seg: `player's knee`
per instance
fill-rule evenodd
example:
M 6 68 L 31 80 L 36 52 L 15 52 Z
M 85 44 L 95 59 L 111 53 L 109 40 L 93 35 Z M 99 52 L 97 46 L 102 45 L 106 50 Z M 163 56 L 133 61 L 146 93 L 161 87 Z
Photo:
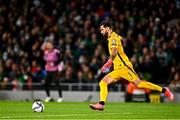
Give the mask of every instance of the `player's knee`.
M 100 87 L 104 86 L 108 86 L 108 83 L 106 81 L 102 80 L 99 82 L 99 85 Z
M 141 83 L 139 82 L 143 82 L 139 79 L 136 80 L 132 83 L 136 86 L 137 86 Z
M 110 84 L 113 82 L 113 78 L 109 77 L 110 76 L 106 76 L 100 81 L 103 81 L 107 84 L 109 85 Z
M 99 86 L 103 86 L 108 84 L 104 81 L 102 79 L 99 83 Z
M 104 81 L 105 83 L 109 84 L 110 80 L 111 82 L 110 77 L 106 76 L 100 81 Z

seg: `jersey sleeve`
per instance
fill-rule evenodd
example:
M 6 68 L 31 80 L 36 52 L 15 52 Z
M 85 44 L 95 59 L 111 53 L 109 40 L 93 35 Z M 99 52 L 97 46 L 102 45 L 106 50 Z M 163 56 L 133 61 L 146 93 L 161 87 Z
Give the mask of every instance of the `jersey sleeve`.
M 112 49 L 117 48 L 118 48 L 118 40 L 116 39 L 111 39 L 109 42 L 109 52 L 111 56 L 112 52 Z
M 115 48 L 113 47 L 118 48 L 120 46 L 122 38 L 121 36 L 116 36 L 118 37 L 114 37 L 111 41 L 111 48 Z
M 116 39 L 111 40 L 111 44 L 110 42 L 111 48 L 117 48 L 118 44 L 118 40 Z

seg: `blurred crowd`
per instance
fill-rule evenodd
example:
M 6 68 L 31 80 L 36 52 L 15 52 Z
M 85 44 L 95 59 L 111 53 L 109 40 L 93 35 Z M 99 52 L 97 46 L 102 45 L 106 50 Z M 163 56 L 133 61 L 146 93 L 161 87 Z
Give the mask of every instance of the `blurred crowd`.
M 95 78 L 98 70 L 106 61 L 108 57 L 107 46 L 107 41 L 100 36 L 98 28 L 99 23 L 104 20 L 108 20 L 112 22 L 114 31 L 123 36 L 123 43 L 126 54 L 128 55 L 140 77 L 154 83 L 159 84 L 175 86 L 180 83 L 180 0 L 157 0 L 153 1 L 137 0 L 57 0 L 25 0 L 21 1 L 17 0 L 0 0 L 0 77 L 1 89 L 6 89 L 8 83 L 12 84 L 14 90 L 25 88 L 32 89 L 32 83 L 41 83 L 46 76 L 46 72 L 44 69 L 43 52 L 40 48 L 44 41 L 49 40 L 53 41 L 56 48 L 60 49 L 64 59 L 65 67 L 61 77 L 61 81 L 67 83 L 92 83 L 100 81 Z

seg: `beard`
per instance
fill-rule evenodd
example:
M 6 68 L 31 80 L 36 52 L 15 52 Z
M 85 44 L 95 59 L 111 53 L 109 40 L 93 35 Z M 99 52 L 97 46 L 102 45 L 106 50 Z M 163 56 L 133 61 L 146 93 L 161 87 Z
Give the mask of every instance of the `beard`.
M 106 32 L 103 34 L 103 38 L 107 39 L 108 37 L 108 32 Z

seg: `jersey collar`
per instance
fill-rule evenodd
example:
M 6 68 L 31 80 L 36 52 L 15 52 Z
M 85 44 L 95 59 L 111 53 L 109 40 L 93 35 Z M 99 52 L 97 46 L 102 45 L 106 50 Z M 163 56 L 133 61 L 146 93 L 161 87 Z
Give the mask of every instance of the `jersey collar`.
M 107 38 L 110 38 L 113 33 L 113 31 L 112 31 L 110 36 Z

